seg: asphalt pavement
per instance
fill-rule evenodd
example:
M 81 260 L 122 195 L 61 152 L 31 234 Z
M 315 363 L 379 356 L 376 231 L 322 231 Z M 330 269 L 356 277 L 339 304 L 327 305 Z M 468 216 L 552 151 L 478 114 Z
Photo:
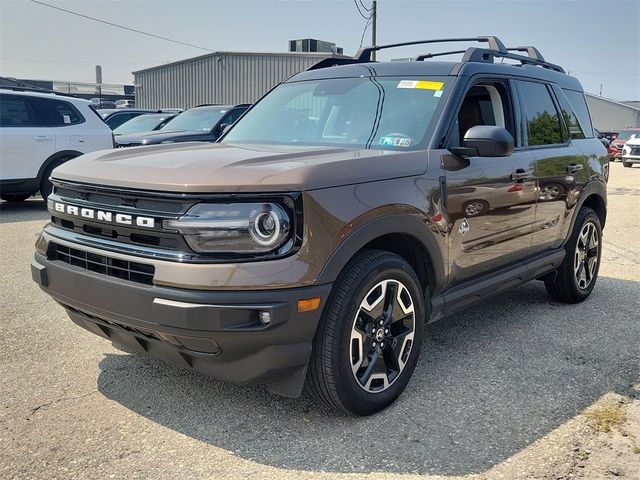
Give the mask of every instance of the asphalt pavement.
M 231 385 L 137 354 L 116 350 L 110 343 L 73 325 L 61 307 L 40 291 L 31 279 L 29 267 L 34 241 L 48 217 L 42 200 L 32 199 L 21 204 L 0 203 L 0 270 L 3 283 L 0 304 L 0 478 L 299 478 L 373 474 L 375 478 L 400 477 L 410 474 L 452 476 L 479 474 L 512 458 L 584 410 L 607 392 L 633 396 L 632 385 L 640 381 L 640 168 L 629 169 L 612 163 L 609 190 L 609 217 L 605 228 L 601 274 L 590 300 L 578 305 L 563 305 L 549 299 L 541 282 L 531 283 L 428 327 L 421 357 L 408 389 L 391 408 L 368 418 L 345 418 L 328 411 L 306 396 L 296 400 L 275 396 L 260 388 Z

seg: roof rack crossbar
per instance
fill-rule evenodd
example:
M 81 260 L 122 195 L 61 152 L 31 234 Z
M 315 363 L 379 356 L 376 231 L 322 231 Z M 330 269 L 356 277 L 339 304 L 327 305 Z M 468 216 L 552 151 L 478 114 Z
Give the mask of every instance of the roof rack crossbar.
M 503 53 L 488 49 L 476 48 L 471 47 L 467 50 L 462 60 L 463 63 L 470 62 L 493 62 L 494 57 L 503 58 L 518 61 L 522 64 L 538 66 L 562 73 L 566 73 L 561 66 L 544 61 L 537 60 L 527 56 L 520 55 L 509 53 Z
M 541 62 L 546 62 L 540 51 L 536 47 L 532 46 L 518 46 L 516 47 L 508 47 L 506 50 L 510 52 L 515 51 L 520 52 L 524 52 L 532 59 L 537 60 Z
M 460 50 L 440 52 L 432 53 L 428 53 L 417 56 L 412 59 L 414 61 L 421 61 L 436 57 L 443 56 L 458 54 L 463 54 L 468 50 L 466 49 L 464 50 Z
M 487 43 L 490 49 L 503 53 L 507 53 L 506 47 L 496 36 L 481 36 L 479 37 L 467 37 L 425 40 L 399 43 L 366 47 L 360 49 L 353 58 L 357 60 L 357 63 L 362 62 L 370 62 L 372 53 L 380 50 L 415 45 L 439 43 L 470 42 L 478 42 Z

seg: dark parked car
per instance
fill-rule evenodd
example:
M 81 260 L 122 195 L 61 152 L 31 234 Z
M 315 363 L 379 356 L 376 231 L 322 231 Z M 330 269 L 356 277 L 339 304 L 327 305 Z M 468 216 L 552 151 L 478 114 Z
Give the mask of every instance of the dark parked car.
M 151 109 L 117 108 L 119 109 L 101 109 L 97 111 L 102 117 L 105 122 L 112 130 L 114 130 L 126 122 L 141 115 L 156 113 L 168 113 L 163 110 Z
M 117 138 L 123 135 L 127 135 L 136 133 L 153 131 L 161 129 L 164 126 L 178 114 L 176 113 L 149 113 L 134 117 L 113 130 L 113 134 Z
M 248 108 L 249 104 L 233 105 L 205 105 L 192 108 L 185 111 L 176 116 L 169 124 L 156 131 L 120 136 L 117 141 L 117 147 L 124 147 L 157 144 L 195 141 L 214 142 L 220 137 L 226 127 L 233 124 Z
M 532 280 L 542 281 L 553 301 L 576 304 L 587 300 L 597 282 L 607 211 L 607 152 L 595 135 L 581 84 L 560 67 L 544 60 L 535 47 L 526 47 L 526 55 L 514 54 L 496 37 L 466 38 L 486 45 L 467 49 L 461 62 L 434 61 L 424 56 L 412 61 L 375 62 L 372 53 L 398 45 L 365 47 L 354 57 L 328 58 L 278 85 L 252 107 L 215 143 L 175 144 L 92 153 L 66 163 L 52 173 L 55 189 L 47 204 L 52 218 L 36 242 L 31 269 L 33 279 L 64 308 L 76 324 L 119 345 L 228 381 L 262 385 L 274 393 L 297 397 L 305 384 L 313 396 L 340 413 L 369 415 L 395 402 L 410 381 L 427 331 L 425 325 Z M 178 115 L 165 129 L 184 118 L 192 132 L 220 126 L 227 109 L 203 106 Z M 560 324 L 567 311 L 554 302 L 553 315 Z M 410 415 L 415 403 L 389 413 Z M 452 40 L 409 41 L 409 45 L 444 43 Z M 582 315 L 593 315 L 594 305 L 581 307 Z M 425 383 L 444 368 L 419 377 Z M 469 354 L 486 355 L 477 348 L 464 348 Z M 504 363 L 525 362 L 526 358 L 509 358 Z

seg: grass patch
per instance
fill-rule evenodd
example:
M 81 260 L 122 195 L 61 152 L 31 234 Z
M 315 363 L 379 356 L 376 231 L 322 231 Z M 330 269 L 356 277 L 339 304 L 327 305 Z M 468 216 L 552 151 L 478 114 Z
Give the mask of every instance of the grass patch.
M 618 404 L 606 404 L 608 405 L 599 406 L 592 408 L 584 413 L 593 429 L 599 432 L 609 432 L 612 426 L 623 424 L 626 418 L 626 413 L 622 405 Z

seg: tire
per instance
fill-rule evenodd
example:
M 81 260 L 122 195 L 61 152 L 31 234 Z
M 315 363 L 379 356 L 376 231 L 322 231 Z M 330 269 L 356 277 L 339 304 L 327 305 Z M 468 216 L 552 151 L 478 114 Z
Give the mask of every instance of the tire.
M 602 231 L 599 217 L 591 208 L 583 207 L 578 214 L 571 236 L 566 246 L 566 256 L 553 281 L 545 280 L 546 291 L 556 300 L 566 303 L 578 303 L 587 299 L 595 286 L 600 265 L 602 241 Z
M 623 166 L 628 168 L 632 167 L 632 163 L 627 162 L 623 161 Z
M 33 195 L 29 193 L 6 193 L 8 194 L 4 194 L 0 195 L 1 199 L 11 203 L 15 203 L 24 201 Z
M 482 200 L 472 200 L 467 202 L 463 205 L 462 212 L 465 217 L 474 217 L 479 216 L 486 213 L 489 209 L 489 205 L 486 201 Z
M 44 173 L 41 180 L 40 191 L 42 198 L 46 201 L 48 197 L 53 191 L 53 185 L 49 179 L 52 173 L 53 169 L 59 166 L 63 163 L 69 160 L 74 157 L 66 158 L 57 161 L 52 165 L 47 168 Z
M 367 250 L 355 257 L 346 267 L 336 283 L 323 313 L 313 344 L 313 351 L 308 370 L 306 386 L 311 395 L 337 412 L 349 415 L 370 415 L 392 404 L 404 390 L 414 370 L 419 356 L 425 325 L 424 294 L 415 273 L 409 264 L 398 255 L 378 250 Z M 393 298 L 392 308 L 387 316 L 383 307 Z M 389 323 L 380 324 L 385 315 Z
M 538 200 L 542 202 L 549 201 L 555 201 L 564 194 L 564 187 L 557 183 L 551 183 L 540 186 L 540 190 Z

